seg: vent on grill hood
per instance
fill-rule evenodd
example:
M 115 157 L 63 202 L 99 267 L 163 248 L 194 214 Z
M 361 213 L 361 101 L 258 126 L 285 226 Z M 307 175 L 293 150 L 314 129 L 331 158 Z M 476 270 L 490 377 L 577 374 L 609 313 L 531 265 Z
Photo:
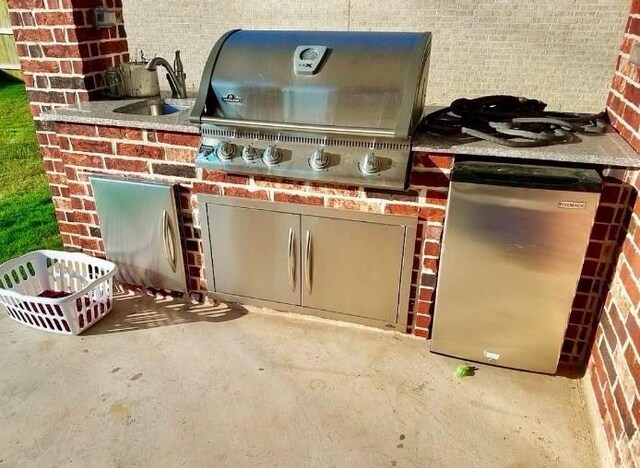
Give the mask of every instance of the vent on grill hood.
M 430 33 L 292 31 L 266 31 L 234 30 L 224 35 L 212 49 L 204 71 L 197 100 L 191 118 L 193 122 L 243 128 L 250 128 L 405 139 L 410 138 L 423 113 L 431 37 Z

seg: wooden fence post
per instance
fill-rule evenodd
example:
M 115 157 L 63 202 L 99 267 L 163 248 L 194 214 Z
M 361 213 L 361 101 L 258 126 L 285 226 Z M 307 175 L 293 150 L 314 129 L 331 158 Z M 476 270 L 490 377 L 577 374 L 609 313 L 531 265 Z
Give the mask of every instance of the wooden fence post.
M 0 0 L 0 72 L 3 72 L 14 77 L 22 79 L 22 75 L 19 58 L 18 57 L 11 26 L 6 0 Z

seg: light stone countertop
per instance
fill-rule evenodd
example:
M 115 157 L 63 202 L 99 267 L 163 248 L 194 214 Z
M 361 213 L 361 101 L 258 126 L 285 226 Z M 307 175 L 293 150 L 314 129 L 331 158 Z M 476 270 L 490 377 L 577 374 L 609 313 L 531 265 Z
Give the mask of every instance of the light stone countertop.
M 483 140 L 449 137 L 426 133 L 419 134 L 414 138 L 412 146 L 413 151 L 417 151 L 470 156 L 490 158 L 495 157 L 517 159 L 605 165 L 620 167 L 640 167 L 640 156 L 611 126 L 607 126 L 604 134 L 573 134 L 575 142 L 535 147 L 523 147 L 517 148 L 505 146 Z M 442 108 L 442 106 L 427 106 L 426 115 Z
M 114 112 L 115 109 L 154 98 L 134 98 L 126 99 L 83 102 L 73 106 L 55 108 L 40 115 L 43 120 L 87 124 L 160 130 L 196 134 L 200 133 L 198 125 L 190 122 L 189 117 L 195 99 L 164 99 L 165 103 L 181 108 L 178 112 L 159 116 L 153 116 L 130 114 Z
M 445 137 L 425 133 L 417 135 L 414 139 L 412 147 L 414 151 L 492 158 L 496 157 L 514 159 L 549 161 L 604 165 L 620 167 L 640 167 L 640 156 L 610 125 L 604 134 L 581 134 L 575 135 L 576 142 L 529 148 L 513 148 L 485 141 L 463 141 L 457 138 Z M 200 133 L 198 125 L 190 122 L 188 118 L 195 99 L 164 99 L 168 105 L 185 106 L 180 111 L 162 116 L 151 116 L 117 113 L 114 109 L 145 100 L 144 98 L 120 100 L 92 101 L 69 107 L 59 107 L 42 114 L 43 120 L 160 130 L 196 134 Z
M 640 156 L 610 125 L 604 134 L 575 134 L 576 142 L 536 147 L 522 148 L 513 148 L 482 140 L 464 142 L 457 138 L 445 137 L 425 133 L 417 136 L 414 140 L 412 147 L 414 151 L 430 152 L 457 155 L 465 155 L 479 157 L 494 157 L 518 159 L 592 164 L 622 167 L 640 167 Z

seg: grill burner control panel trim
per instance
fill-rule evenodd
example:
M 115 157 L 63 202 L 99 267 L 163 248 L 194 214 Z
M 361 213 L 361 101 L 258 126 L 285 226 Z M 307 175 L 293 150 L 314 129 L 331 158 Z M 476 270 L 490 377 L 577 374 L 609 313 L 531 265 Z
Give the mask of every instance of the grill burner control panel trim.
M 402 190 L 406 189 L 408 182 L 410 155 L 410 145 L 393 143 L 389 145 L 379 144 L 349 146 L 283 142 L 279 140 L 210 136 L 204 135 L 201 140 L 196 158 L 196 166 L 210 170 L 249 175 L 259 175 L 320 182 L 327 182 Z

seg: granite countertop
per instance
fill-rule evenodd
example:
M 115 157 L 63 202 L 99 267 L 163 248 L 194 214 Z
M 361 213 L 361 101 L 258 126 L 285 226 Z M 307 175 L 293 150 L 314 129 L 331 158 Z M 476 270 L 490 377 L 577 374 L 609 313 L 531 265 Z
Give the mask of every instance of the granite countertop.
M 604 134 L 574 134 L 574 142 L 539 147 L 519 148 L 508 147 L 485 141 L 472 141 L 423 133 L 414 136 L 412 148 L 416 151 L 473 156 L 478 158 L 489 157 L 605 165 L 621 167 L 640 167 L 640 155 L 609 125 Z M 151 116 L 117 113 L 113 110 L 145 100 L 145 98 L 120 100 L 92 101 L 69 107 L 59 107 L 42 114 L 43 120 L 161 130 L 196 134 L 200 133 L 198 125 L 190 122 L 188 118 L 195 99 L 165 99 L 165 103 L 181 107 L 178 112 L 161 116 Z M 428 112 L 436 110 L 440 107 L 429 107 Z
M 573 142 L 537 147 L 522 147 L 518 148 L 505 146 L 482 140 L 442 136 L 426 133 L 419 134 L 414 138 L 412 146 L 414 151 L 418 151 L 491 158 L 495 157 L 532 160 L 567 162 L 604 165 L 623 167 L 640 167 L 640 156 L 612 127 L 608 125 L 604 134 L 572 134 Z M 425 109 L 427 114 L 443 108 L 441 106 L 429 106 Z
M 496 157 L 547 161 L 568 162 L 628 167 L 640 167 L 640 156 L 612 127 L 608 126 L 604 134 L 582 134 L 574 135 L 575 142 L 536 147 L 514 148 L 482 140 L 468 141 L 458 138 L 446 137 L 424 133 L 417 136 L 414 140 L 412 147 L 414 151 L 418 151 L 481 157 Z
M 124 127 L 161 130 L 197 134 L 199 133 L 199 125 L 189 122 L 189 115 L 196 99 L 164 99 L 165 103 L 180 108 L 178 112 L 160 116 L 140 115 L 114 112 L 113 110 L 153 98 L 134 98 L 127 99 L 96 101 L 85 102 L 72 106 L 55 108 L 40 115 L 42 120 Z

